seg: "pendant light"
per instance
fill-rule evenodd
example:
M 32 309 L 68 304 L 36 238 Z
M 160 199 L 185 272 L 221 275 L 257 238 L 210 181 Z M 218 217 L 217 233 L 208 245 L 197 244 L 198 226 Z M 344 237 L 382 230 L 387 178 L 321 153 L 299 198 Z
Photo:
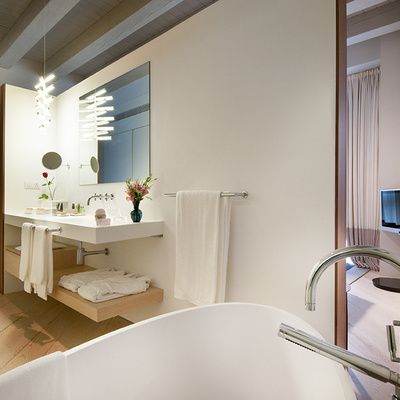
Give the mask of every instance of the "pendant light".
M 55 75 L 53 74 L 46 76 L 46 30 L 45 25 L 43 20 L 43 30 L 44 28 L 43 37 L 43 75 L 39 79 L 39 83 L 35 87 L 37 94 L 35 97 L 36 106 L 35 104 L 36 111 L 39 119 L 39 130 L 42 131 L 49 125 L 51 121 L 51 117 L 50 104 L 53 100 L 53 98 L 50 94 L 50 92 L 55 89 L 53 84 L 48 85 L 48 83 L 55 79 Z M 43 17 L 45 10 L 46 4 L 46 0 L 43 0 Z

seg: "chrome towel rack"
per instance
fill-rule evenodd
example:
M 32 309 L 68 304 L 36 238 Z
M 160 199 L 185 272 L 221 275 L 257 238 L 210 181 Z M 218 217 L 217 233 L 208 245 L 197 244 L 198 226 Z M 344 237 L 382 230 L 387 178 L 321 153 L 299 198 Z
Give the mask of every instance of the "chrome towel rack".
M 221 193 L 221 197 L 239 197 L 248 198 L 248 194 L 249 195 L 247 191 L 243 191 L 241 192 L 223 192 Z M 177 193 L 164 193 L 164 196 L 167 197 L 176 197 Z
M 62 228 L 61 227 L 55 228 L 51 228 L 47 227 L 45 230 L 47 232 L 57 232 L 61 233 L 62 232 Z M 31 227 L 34 229 L 37 227 L 35 226 Z
M 62 228 L 60 227 L 56 228 L 46 228 L 46 230 L 44 231 L 49 232 L 57 232 L 61 233 L 62 232 Z

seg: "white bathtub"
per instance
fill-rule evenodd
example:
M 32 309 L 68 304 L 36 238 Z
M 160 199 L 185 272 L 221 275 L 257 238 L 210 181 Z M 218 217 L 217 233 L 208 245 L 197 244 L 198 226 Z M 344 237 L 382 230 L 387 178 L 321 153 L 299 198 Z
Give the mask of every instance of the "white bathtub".
M 129 399 L 188 400 L 196 399 L 219 400 L 243 399 L 247 400 L 266 399 L 327 400 L 356 399 L 348 376 L 341 365 L 300 347 L 277 336 L 280 323 L 283 322 L 316 336 L 320 336 L 311 326 L 297 317 L 282 310 L 262 305 L 235 303 L 226 303 L 210 306 L 193 308 L 150 319 L 111 333 L 70 350 L 66 353 L 72 400 L 125 400 Z

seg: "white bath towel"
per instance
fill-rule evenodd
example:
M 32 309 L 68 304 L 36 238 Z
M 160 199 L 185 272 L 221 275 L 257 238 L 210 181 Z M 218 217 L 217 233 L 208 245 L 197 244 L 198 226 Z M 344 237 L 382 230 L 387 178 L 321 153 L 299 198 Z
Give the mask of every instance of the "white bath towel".
M 19 279 L 24 282 L 24 290 L 29 293 L 31 292 L 30 272 L 31 268 L 31 264 L 33 248 L 33 238 L 35 225 L 30 223 L 23 223 L 21 231 L 21 253 L 19 273 Z
M 127 274 L 127 275 L 90 282 L 83 285 L 78 289 L 78 294 L 89 301 L 96 302 L 100 302 L 124 296 L 144 292 L 147 290 L 150 284 L 150 278 L 142 276 L 142 277 L 132 274 Z
M 23 365 L 1 375 L 0 376 L 0 398 L 6 400 L 70 400 L 70 395 L 68 378 L 67 363 L 65 355 L 61 352 L 55 352 Z
M 47 231 L 47 227 L 43 226 L 36 226 L 33 242 L 33 251 L 30 275 L 30 280 L 33 285 L 34 290 L 38 295 L 40 297 L 47 300 L 47 294 L 53 292 L 53 265 L 52 242 L 52 233 Z
M 223 302 L 225 298 L 226 274 L 227 259 L 229 242 L 230 208 L 230 198 L 221 198 L 221 192 L 215 191 L 179 191 L 177 195 L 177 225 L 175 285 L 174 296 L 179 299 L 187 300 L 196 305 L 212 304 L 216 302 Z
M 119 277 L 126 274 L 124 271 L 113 268 L 106 268 L 90 271 L 84 272 L 62 276 L 59 281 L 58 285 L 76 293 L 80 287 L 87 283 L 97 280 Z

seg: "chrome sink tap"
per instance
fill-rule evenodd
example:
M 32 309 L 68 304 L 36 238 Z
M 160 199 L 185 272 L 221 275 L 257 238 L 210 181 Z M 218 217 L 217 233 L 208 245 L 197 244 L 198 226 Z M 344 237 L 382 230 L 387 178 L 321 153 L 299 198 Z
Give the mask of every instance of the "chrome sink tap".
M 103 195 L 101 194 L 96 194 L 95 192 L 95 194 L 89 197 L 87 201 L 87 204 L 89 207 L 91 199 L 100 199 L 100 201 L 103 197 Z
M 94 195 L 90 196 L 87 201 L 87 205 L 89 206 L 90 204 L 90 200 L 93 199 L 97 199 L 102 200 L 103 198 L 107 201 L 109 200 L 107 199 L 113 200 L 115 195 L 106 193 L 105 195 L 101 194 L 98 194 L 94 193 Z
M 328 267 L 342 259 L 355 256 L 365 256 L 379 259 L 386 262 L 395 268 L 400 272 L 400 257 L 386 250 L 370 246 L 348 246 L 350 247 L 341 248 L 333 251 L 319 261 L 312 270 L 307 280 L 305 294 L 305 308 L 310 311 L 315 311 L 316 301 L 316 290 L 318 282 L 321 276 Z

